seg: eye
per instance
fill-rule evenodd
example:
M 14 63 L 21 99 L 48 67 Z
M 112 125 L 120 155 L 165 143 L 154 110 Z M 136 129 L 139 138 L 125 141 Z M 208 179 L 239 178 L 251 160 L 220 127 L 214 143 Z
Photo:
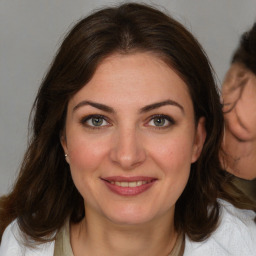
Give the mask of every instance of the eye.
M 151 118 L 147 125 L 150 126 L 161 128 L 166 128 L 170 126 L 175 123 L 173 119 L 171 117 L 164 115 L 156 115 L 152 117 Z
M 82 124 L 92 128 L 98 128 L 103 127 L 109 125 L 109 121 L 108 123 L 106 119 L 104 116 L 100 115 L 92 115 L 88 116 L 82 119 L 81 122 Z

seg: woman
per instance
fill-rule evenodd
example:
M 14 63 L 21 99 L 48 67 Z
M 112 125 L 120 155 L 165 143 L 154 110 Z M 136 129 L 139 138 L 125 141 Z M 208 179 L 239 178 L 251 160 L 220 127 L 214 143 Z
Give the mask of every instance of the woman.
M 221 106 L 208 61 L 199 44 L 183 26 L 159 11 L 147 6 L 136 4 L 125 4 L 118 7 L 103 9 L 80 21 L 66 37 L 38 93 L 34 106 L 33 135 L 17 181 L 12 192 L 1 200 L 1 233 L 3 233 L 0 255 L 17 255 L 21 252 L 26 255 L 185 255 L 235 255 L 254 255 L 256 227 L 253 221 L 255 215 L 253 205 L 236 190 L 229 179 L 229 175 L 221 170 L 218 155 L 222 137 L 223 120 Z M 241 210 L 233 206 L 241 208 L 253 210 Z
M 239 178 L 236 181 L 239 187 L 247 193 L 256 201 L 256 185 L 255 181 L 256 175 L 256 115 L 256 32 L 256 22 L 250 30 L 242 35 L 239 47 L 235 52 L 231 62 L 231 66 L 225 77 L 222 89 L 222 95 L 224 104 L 225 132 L 222 155 L 223 165 L 225 169 Z

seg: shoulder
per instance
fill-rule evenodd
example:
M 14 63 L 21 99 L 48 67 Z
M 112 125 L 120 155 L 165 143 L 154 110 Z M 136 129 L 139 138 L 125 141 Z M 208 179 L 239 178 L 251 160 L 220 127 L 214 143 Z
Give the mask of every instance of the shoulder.
M 203 255 L 214 256 L 228 256 L 226 255 L 239 256 L 243 255 L 252 256 L 256 256 L 256 224 L 254 221 L 255 215 L 254 211 L 237 209 L 231 204 L 223 200 L 219 200 L 220 206 L 220 219 L 218 228 L 215 231 L 209 238 L 202 242 L 194 242 L 186 238 L 186 245 L 185 252 L 184 256 L 199 256 Z
M 25 246 L 22 242 L 24 238 L 24 235 L 19 228 L 17 221 L 18 220 L 14 220 L 5 230 L 2 239 L 0 247 L 0 255 L 3 256 L 53 256 L 54 248 L 54 242 L 47 243 L 35 246 L 35 248 L 30 248 Z

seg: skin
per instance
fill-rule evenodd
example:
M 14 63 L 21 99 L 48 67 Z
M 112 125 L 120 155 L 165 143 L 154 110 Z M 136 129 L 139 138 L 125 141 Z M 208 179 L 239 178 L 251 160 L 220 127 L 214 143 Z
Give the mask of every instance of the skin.
M 71 226 L 71 245 L 76 256 L 89 255 L 167 255 L 174 246 L 177 234 L 174 228 L 174 216 L 175 204 L 187 184 L 191 164 L 197 160 L 201 152 L 206 134 L 204 126 L 204 118 L 200 118 L 196 127 L 192 102 L 186 83 L 172 69 L 152 53 L 136 53 L 127 55 L 112 55 L 101 62 L 92 78 L 69 102 L 67 114 L 65 131 L 61 141 L 69 163 L 73 180 L 78 190 L 84 198 L 86 217 L 81 223 Z M 132 177 L 152 177 L 156 180 L 146 191 L 132 196 L 120 195 L 110 190 L 102 179 L 114 176 L 120 176 L 124 179 Z M 92 126 L 99 120 L 90 118 L 90 115 L 102 115 L 100 126 Z M 97 105 L 90 105 L 87 101 L 102 104 L 112 109 L 99 109 Z M 161 106 L 151 105 L 160 102 L 166 102 Z
M 225 119 L 225 134 L 223 144 L 224 156 L 223 165 L 226 170 L 241 178 L 251 180 L 256 178 L 256 132 L 256 78 L 255 74 L 250 71 L 241 64 L 239 63 L 235 63 L 231 65 L 224 81 L 222 89 L 222 94 L 224 106 L 223 110 Z

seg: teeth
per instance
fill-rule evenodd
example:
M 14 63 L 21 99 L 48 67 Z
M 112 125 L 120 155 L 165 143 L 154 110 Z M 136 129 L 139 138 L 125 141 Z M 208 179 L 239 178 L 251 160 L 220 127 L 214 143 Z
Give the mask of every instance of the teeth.
M 110 183 L 117 186 L 126 187 L 135 187 L 143 185 L 149 183 L 146 181 L 141 181 L 127 182 L 123 182 L 115 181 L 117 182 L 111 181 L 110 182 Z
M 142 181 L 137 181 L 137 186 L 140 186 L 144 183 Z
M 129 185 L 129 183 L 127 182 L 120 182 L 120 186 L 123 187 L 128 187 Z
M 131 187 L 136 187 L 137 186 L 137 182 L 136 181 L 134 182 L 129 182 L 128 186 Z

